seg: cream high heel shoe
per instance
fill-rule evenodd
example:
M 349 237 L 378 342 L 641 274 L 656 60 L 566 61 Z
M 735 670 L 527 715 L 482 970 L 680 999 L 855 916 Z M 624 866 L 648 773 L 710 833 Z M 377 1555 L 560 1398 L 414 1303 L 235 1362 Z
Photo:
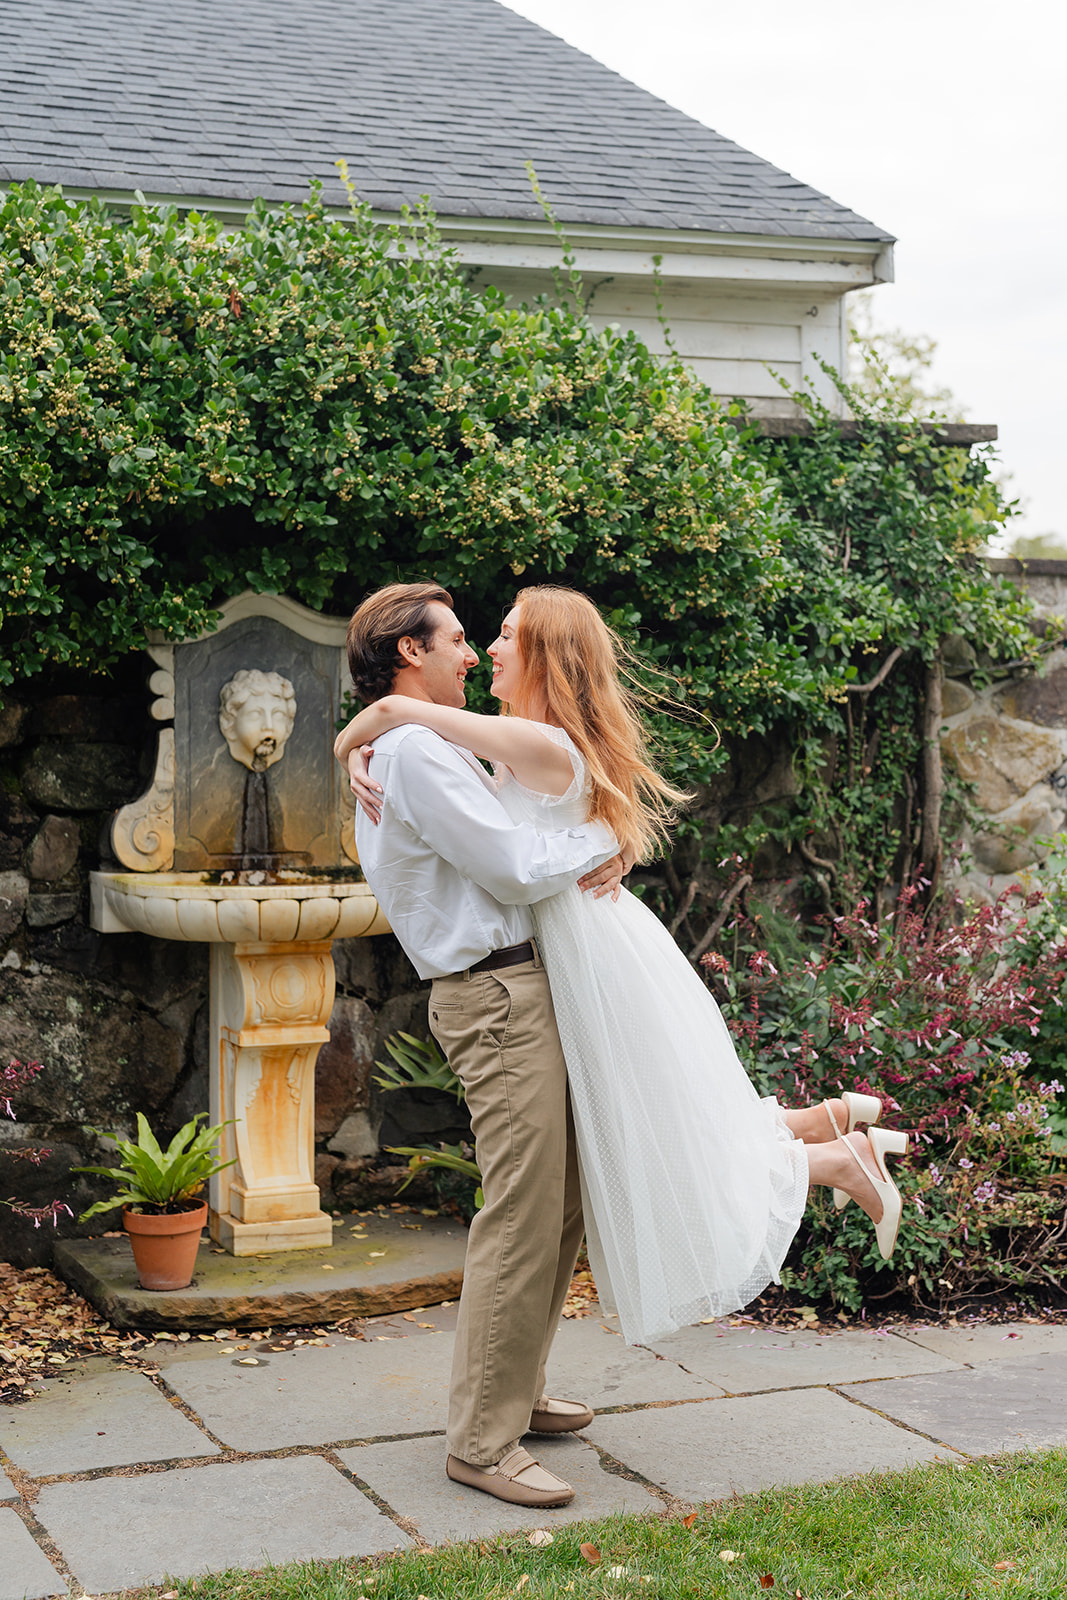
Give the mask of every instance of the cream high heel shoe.
M 841 1138 L 853 1159 L 870 1182 L 882 1203 L 883 1210 L 881 1219 L 874 1224 L 877 1243 L 883 1260 L 889 1260 L 894 1250 L 902 1214 L 902 1199 L 899 1190 L 886 1169 L 885 1158 L 887 1154 L 905 1155 L 908 1147 L 908 1136 L 902 1132 L 875 1128 L 868 1132 L 867 1139 L 879 1176 L 874 1175 L 863 1162 L 855 1148 L 846 1138 Z
M 832 1111 L 830 1101 L 823 1102 L 835 1134 L 838 1139 L 843 1139 L 847 1133 L 854 1131 L 860 1122 L 865 1122 L 872 1127 L 879 1119 L 882 1109 L 882 1102 L 874 1096 L 845 1091 L 840 1097 L 844 1100 L 848 1114 L 848 1124 L 843 1132 L 839 1127 Z M 848 1205 L 850 1198 L 846 1192 L 839 1188 L 834 1188 L 832 1198 L 836 1208 L 841 1211 Z

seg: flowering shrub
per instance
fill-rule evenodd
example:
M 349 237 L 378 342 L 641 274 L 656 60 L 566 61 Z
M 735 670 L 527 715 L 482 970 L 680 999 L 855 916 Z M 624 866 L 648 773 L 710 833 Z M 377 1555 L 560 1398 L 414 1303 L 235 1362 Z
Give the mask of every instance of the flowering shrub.
M 851 914 L 835 919 L 823 946 L 799 959 L 775 958 L 760 922 L 738 919 L 730 955 L 715 951 L 702 959 L 748 1070 L 761 1091 L 789 1104 L 808 1104 L 850 1088 L 881 1095 L 884 1124 L 912 1134 L 912 1154 L 893 1170 L 905 1197 L 904 1221 L 892 1264 L 882 1263 L 869 1222 L 853 1207 L 840 1217 L 818 1191 L 808 1209 L 801 1239 L 782 1282 L 811 1298 L 826 1296 L 849 1309 L 900 1293 L 928 1309 L 1007 1289 L 1031 1295 L 1058 1286 L 1067 1240 L 1064 1173 L 1055 1135 L 1060 1080 L 1029 1078 L 1030 1054 L 1013 1046 L 1020 1035 L 1038 1036 L 1043 1007 L 1062 990 L 1067 949 L 1045 891 L 1035 889 L 1022 900 L 1002 899 L 966 914 L 949 905 L 938 921 L 925 920 L 916 908 L 916 891 L 905 891 L 894 919 L 876 928 L 862 903 Z
M 15 1121 L 14 1097 L 18 1091 L 34 1080 L 42 1069 L 42 1062 L 36 1061 L 24 1064 L 16 1060 L 12 1060 L 0 1074 L 0 1112 Z M 33 1221 L 35 1228 L 40 1228 L 42 1221 L 50 1220 L 55 1227 L 61 1214 L 74 1215 L 68 1206 L 56 1200 L 43 1207 L 31 1206 L 13 1197 L 0 1201 L 16 1215 Z M 52 1153 L 48 1149 L 26 1146 L 8 1147 L 0 1147 L 0 1152 L 10 1159 L 28 1161 L 37 1167 Z

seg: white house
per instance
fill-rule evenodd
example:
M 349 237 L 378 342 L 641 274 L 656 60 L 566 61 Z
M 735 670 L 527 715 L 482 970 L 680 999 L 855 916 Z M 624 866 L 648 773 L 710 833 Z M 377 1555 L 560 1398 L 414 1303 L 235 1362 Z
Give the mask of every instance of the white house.
M 631 326 L 656 350 L 664 349 L 653 289 L 653 256 L 660 255 L 665 314 L 678 349 L 719 395 L 742 396 L 764 417 L 790 413 L 771 368 L 791 384 L 808 377 L 833 406 L 837 400 L 817 361 L 846 366 L 845 295 L 892 278 L 892 238 L 884 230 L 666 104 L 493 0 L 38 0 L 5 0 L 0 10 L 0 184 L 30 177 L 123 205 L 135 192 L 240 219 L 253 197 L 299 202 L 318 178 L 330 206 L 345 207 L 335 161 L 344 156 L 357 190 L 385 218 L 428 193 L 446 235 L 467 262 L 516 298 L 550 290 L 559 248 L 531 191 L 524 164 L 529 161 L 573 246 L 597 320 Z

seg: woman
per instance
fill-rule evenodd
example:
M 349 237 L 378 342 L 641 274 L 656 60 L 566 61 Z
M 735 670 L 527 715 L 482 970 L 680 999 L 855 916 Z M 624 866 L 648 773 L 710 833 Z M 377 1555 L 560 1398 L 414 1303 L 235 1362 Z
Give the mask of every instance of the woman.
M 891 1255 L 899 1223 L 901 1199 L 885 1168 L 885 1154 L 905 1152 L 906 1136 L 873 1128 L 868 1135 L 853 1131 L 857 1120 L 876 1121 L 881 1104 L 871 1096 L 849 1095 L 807 1110 L 784 1110 L 772 1099 L 760 1099 L 744 1071 L 714 1000 L 657 918 L 625 889 L 613 899 L 584 896 L 574 886 L 532 908 L 567 1065 L 581 1162 L 591 1262 L 603 1300 L 609 1282 L 628 1343 L 646 1343 L 682 1326 L 737 1310 L 777 1278 L 804 1209 L 810 1184 L 833 1186 L 839 1205 L 854 1198 L 874 1223 L 883 1257 Z M 492 691 L 511 715 L 489 717 L 392 694 L 369 706 L 339 735 L 334 751 L 368 799 L 359 751 L 391 727 L 413 721 L 495 763 L 500 801 L 514 819 L 551 831 L 597 817 L 613 828 L 626 866 L 650 854 L 681 796 L 654 771 L 647 757 L 636 699 L 621 683 L 628 653 L 588 599 L 567 589 L 548 586 L 521 591 L 488 653 L 493 663 Z

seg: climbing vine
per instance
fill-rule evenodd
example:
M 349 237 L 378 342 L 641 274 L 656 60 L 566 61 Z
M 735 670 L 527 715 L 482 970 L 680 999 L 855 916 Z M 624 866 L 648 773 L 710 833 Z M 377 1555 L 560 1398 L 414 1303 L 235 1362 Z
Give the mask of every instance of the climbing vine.
M 711 915 L 722 891 L 721 857 L 784 851 L 826 904 L 917 870 L 934 796 L 923 728 L 944 638 L 960 633 L 986 669 L 1035 655 L 1025 599 L 987 573 L 976 551 L 1006 513 L 983 457 L 936 444 L 909 415 L 872 410 L 853 395 L 859 431 L 845 440 L 830 412 L 802 394 L 811 436 L 774 442 L 714 398 L 677 359 L 657 360 L 633 334 L 593 326 L 577 294 L 520 308 L 465 276 L 423 210 L 385 228 L 355 199 L 348 219 L 329 219 L 314 191 L 301 209 L 254 206 L 242 231 L 226 232 L 213 218 L 139 205 L 127 217 L 28 183 L 9 189 L 0 208 L 0 575 L 0 683 L 23 687 L 43 672 L 105 673 L 153 630 L 172 638 L 202 629 L 221 600 L 251 586 L 344 615 L 373 586 L 430 573 L 452 588 L 473 638 L 487 639 L 516 587 L 549 579 L 585 589 L 653 665 L 670 669 L 693 713 L 687 720 L 652 714 L 665 763 L 700 799 L 673 874 L 682 937 Z M 724 809 L 716 800 L 747 750 L 762 742 L 789 750 L 786 791 Z M 696 890 L 681 882 L 702 861 Z

